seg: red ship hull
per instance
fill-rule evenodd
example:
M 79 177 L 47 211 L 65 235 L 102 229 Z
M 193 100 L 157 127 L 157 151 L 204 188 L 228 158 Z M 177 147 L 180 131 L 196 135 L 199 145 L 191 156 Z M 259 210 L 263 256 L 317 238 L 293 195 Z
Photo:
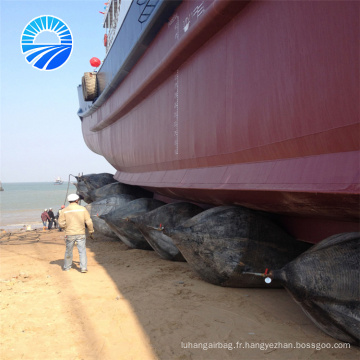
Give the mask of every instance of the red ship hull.
M 161 196 L 210 205 L 234 204 L 268 212 L 299 240 L 316 242 L 335 233 L 359 230 L 360 159 L 359 130 L 359 2 L 266 1 L 260 2 L 210 0 L 206 1 L 183 1 L 154 38 L 144 53 L 117 87 L 91 106 L 81 103 L 82 130 L 86 144 L 93 151 L 105 157 L 117 170 L 115 177 L 120 182 L 144 187 Z M 98 75 L 100 86 L 108 74 L 100 71 Z M 110 51 L 105 62 L 117 55 Z

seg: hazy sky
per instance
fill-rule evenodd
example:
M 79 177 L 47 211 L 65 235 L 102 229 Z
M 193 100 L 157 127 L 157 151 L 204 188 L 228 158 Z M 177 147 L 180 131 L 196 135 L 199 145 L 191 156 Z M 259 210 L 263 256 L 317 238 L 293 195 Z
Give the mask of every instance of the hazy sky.
M 108 172 L 114 174 L 116 171 L 105 159 L 89 150 L 84 143 L 81 130 L 81 122 L 77 115 L 78 105 L 77 87 L 80 83 L 84 72 L 93 70 L 88 60 L 95 56 L 103 60 L 105 53 L 103 42 L 104 30 L 102 26 L 103 15 L 98 11 L 104 11 L 105 1 L 93 0 L 89 1 L 75 0 L 70 1 L 58 0 L 34 1 L 0 0 L 0 37 L 0 129 L 1 135 L 0 154 L 0 182 L 20 182 L 53 181 L 58 175 L 67 181 L 69 174 Z M 20 46 L 21 35 L 25 26 L 33 19 L 42 15 L 52 15 L 64 21 L 71 30 L 73 39 L 73 51 L 67 63 L 54 71 L 39 71 L 26 62 Z

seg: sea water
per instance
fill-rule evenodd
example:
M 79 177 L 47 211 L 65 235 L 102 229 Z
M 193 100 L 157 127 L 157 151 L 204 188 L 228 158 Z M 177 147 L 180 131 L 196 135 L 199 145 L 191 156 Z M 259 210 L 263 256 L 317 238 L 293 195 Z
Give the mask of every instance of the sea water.
M 71 183 L 64 182 L 62 185 L 55 185 L 51 182 L 40 182 L 38 183 L 1 183 L 4 191 L 0 191 L 0 229 L 6 230 L 15 229 L 19 229 L 30 226 L 33 229 L 42 228 L 41 213 L 46 209 L 52 208 L 55 216 L 62 205 L 68 206 L 66 198 L 69 193 L 76 193 L 76 187 Z M 81 204 L 86 206 L 86 203 Z

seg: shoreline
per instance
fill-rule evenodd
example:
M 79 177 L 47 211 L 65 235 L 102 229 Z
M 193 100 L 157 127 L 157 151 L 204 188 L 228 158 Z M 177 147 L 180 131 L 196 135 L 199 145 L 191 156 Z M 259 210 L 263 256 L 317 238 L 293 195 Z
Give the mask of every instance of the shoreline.
M 0 231 L 3 232 L 3 231 L 8 232 L 12 230 L 12 232 L 30 231 L 37 230 L 42 230 L 43 228 L 43 224 L 39 222 L 40 223 L 34 223 L 26 224 L 20 225 L 22 224 L 1 225 L 0 227 Z M 30 226 L 30 230 L 29 230 L 26 228 Z
M 64 183 L 62 186 L 57 186 L 50 182 L 21 182 L 19 183 L 3 183 L 5 191 L 1 192 L 1 210 L 0 229 L 12 231 L 12 230 L 21 229 L 25 226 L 31 226 L 32 229 L 42 228 L 41 213 L 46 209 L 52 208 L 55 215 L 64 203 L 66 203 L 66 197 L 68 193 L 76 192 L 76 185 Z

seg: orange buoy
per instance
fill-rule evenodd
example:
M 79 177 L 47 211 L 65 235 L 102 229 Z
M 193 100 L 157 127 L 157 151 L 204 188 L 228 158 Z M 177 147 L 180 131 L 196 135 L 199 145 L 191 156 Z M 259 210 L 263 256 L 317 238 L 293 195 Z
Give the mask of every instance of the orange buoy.
M 104 45 L 106 48 L 107 44 L 107 34 L 105 34 L 104 37 Z

